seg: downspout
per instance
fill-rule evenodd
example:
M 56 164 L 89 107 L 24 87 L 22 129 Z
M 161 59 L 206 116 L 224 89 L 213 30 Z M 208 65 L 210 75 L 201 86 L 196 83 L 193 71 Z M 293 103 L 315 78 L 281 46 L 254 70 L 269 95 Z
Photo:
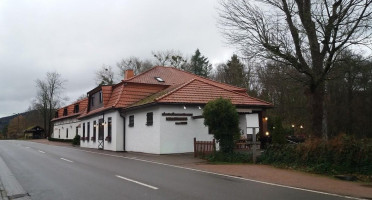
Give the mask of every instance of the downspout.
M 125 117 L 123 113 L 119 112 L 121 117 L 123 118 L 123 151 L 126 152 L 126 133 L 125 129 L 126 125 L 125 127 L 125 121 L 126 123 Z

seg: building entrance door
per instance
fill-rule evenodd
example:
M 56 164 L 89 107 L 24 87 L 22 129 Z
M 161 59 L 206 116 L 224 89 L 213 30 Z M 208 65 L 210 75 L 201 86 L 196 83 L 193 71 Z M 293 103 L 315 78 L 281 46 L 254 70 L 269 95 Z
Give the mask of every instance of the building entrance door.
M 104 149 L 104 127 L 103 123 L 104 121 L 103 119 L 99 119 L 99 123 L 97 124 L 99 124 L 98 137 L 98 149 Z

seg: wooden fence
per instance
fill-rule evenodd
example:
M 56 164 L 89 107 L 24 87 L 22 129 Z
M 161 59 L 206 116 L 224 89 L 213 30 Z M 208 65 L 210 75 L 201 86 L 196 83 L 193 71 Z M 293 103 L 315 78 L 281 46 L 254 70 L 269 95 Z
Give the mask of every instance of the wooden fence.
M 216 150 L 215 141 L 215 139 L 212 140 L 214 141 L 196 141 L 196 138 L 194 138 L 194 157 L 203 156 L 208 155 L 212 153 Z

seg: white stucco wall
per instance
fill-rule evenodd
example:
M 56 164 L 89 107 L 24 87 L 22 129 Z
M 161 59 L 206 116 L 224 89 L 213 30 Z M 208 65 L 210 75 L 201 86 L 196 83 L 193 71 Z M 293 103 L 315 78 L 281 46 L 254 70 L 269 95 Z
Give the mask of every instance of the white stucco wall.
M 87 138 L 87 123 L 90 122 L 90 138 L 89 141 L 81 141 L 81 147 L 94 148 L 98 148 L 99 143 L 98 142 L 99 127 L 95 127 L 94 128 L 93 123 L 95 120 L 98 125 L 99 119 L 103 119 L 104 122 L 106 122 L 104 126 L 104 149 L 106 150 L 117 151 L 123 151 L 123 119 L 120 115 L 118 111 L 109 111 L 111 112 L 106 112 L 92 117 L 86 118 L 81 121 L 81 127 L 85 122 L 85 135 Z M 112 129 L 111 142 L 105 140 L 108 134 L 108 127 L 107 123 L 110 116 L 112 120 Z M 96 128 L 96 141 L 91 141 L 91 137 L 93 137 L 93 129 Z M 82 137 L 82 126 L 80 131 Z
M 193 152 L 194 148 L 193 143 L 194 137 L 199 141 L 213 141 L 213 135 L 208 134 L 208 128 L 203 124 L 204 118 L 194 119 L 190 116 L 161 116 L 162 113 L 191 113 L 195 116 L 202 115 L 202 109 L 199 109 L 198 106 L 186 106 L 185 110 L 183 105 L 162 105 L 159 107 L 160 129 L 160 154 L 181 153 L 189 152 Z M 187 125 L 176 125 L 174 121 L 166 121 L 166 117 L 187 117 Z
M 160 116 L 161 114 L 158 106 L 151 106 L 153 107 L 144 108 L 132 111 L 125 112 L 126 124 L 125 123 L 126 145 L 126 151 L 141 152 L 147 153 L 160 154 Z M 153 125 L 146 125 L 147 117 L 147 112 L 153 112 Z M 134 115 L 134 126 L 129 128 L 129 116 Z
M 78 133 L 76 132 L 76 128 L 80 123 L 80 121 L 76 118 L 66 118 L 68 119 L 64 119 L 56 121 L 53 124 L 53 132 L 51 135 L 52 138 L 63 139 L 72 139 L 74 138 L 76 134 L 80 134 L 81 132 L 81 128 L 78 128 Z M 68 129 L 68 138 L 66 133 L 67 132 Z

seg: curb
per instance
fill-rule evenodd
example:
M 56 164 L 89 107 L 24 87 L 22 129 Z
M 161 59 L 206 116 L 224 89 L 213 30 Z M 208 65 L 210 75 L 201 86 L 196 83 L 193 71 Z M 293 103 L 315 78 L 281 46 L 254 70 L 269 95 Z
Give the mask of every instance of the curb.
M 23 188 L 19 183 L 6 164 L 0 156 L 0 182 L 1 196 L 2 200 L 31 200 L 31 198 L 29 195 Z

